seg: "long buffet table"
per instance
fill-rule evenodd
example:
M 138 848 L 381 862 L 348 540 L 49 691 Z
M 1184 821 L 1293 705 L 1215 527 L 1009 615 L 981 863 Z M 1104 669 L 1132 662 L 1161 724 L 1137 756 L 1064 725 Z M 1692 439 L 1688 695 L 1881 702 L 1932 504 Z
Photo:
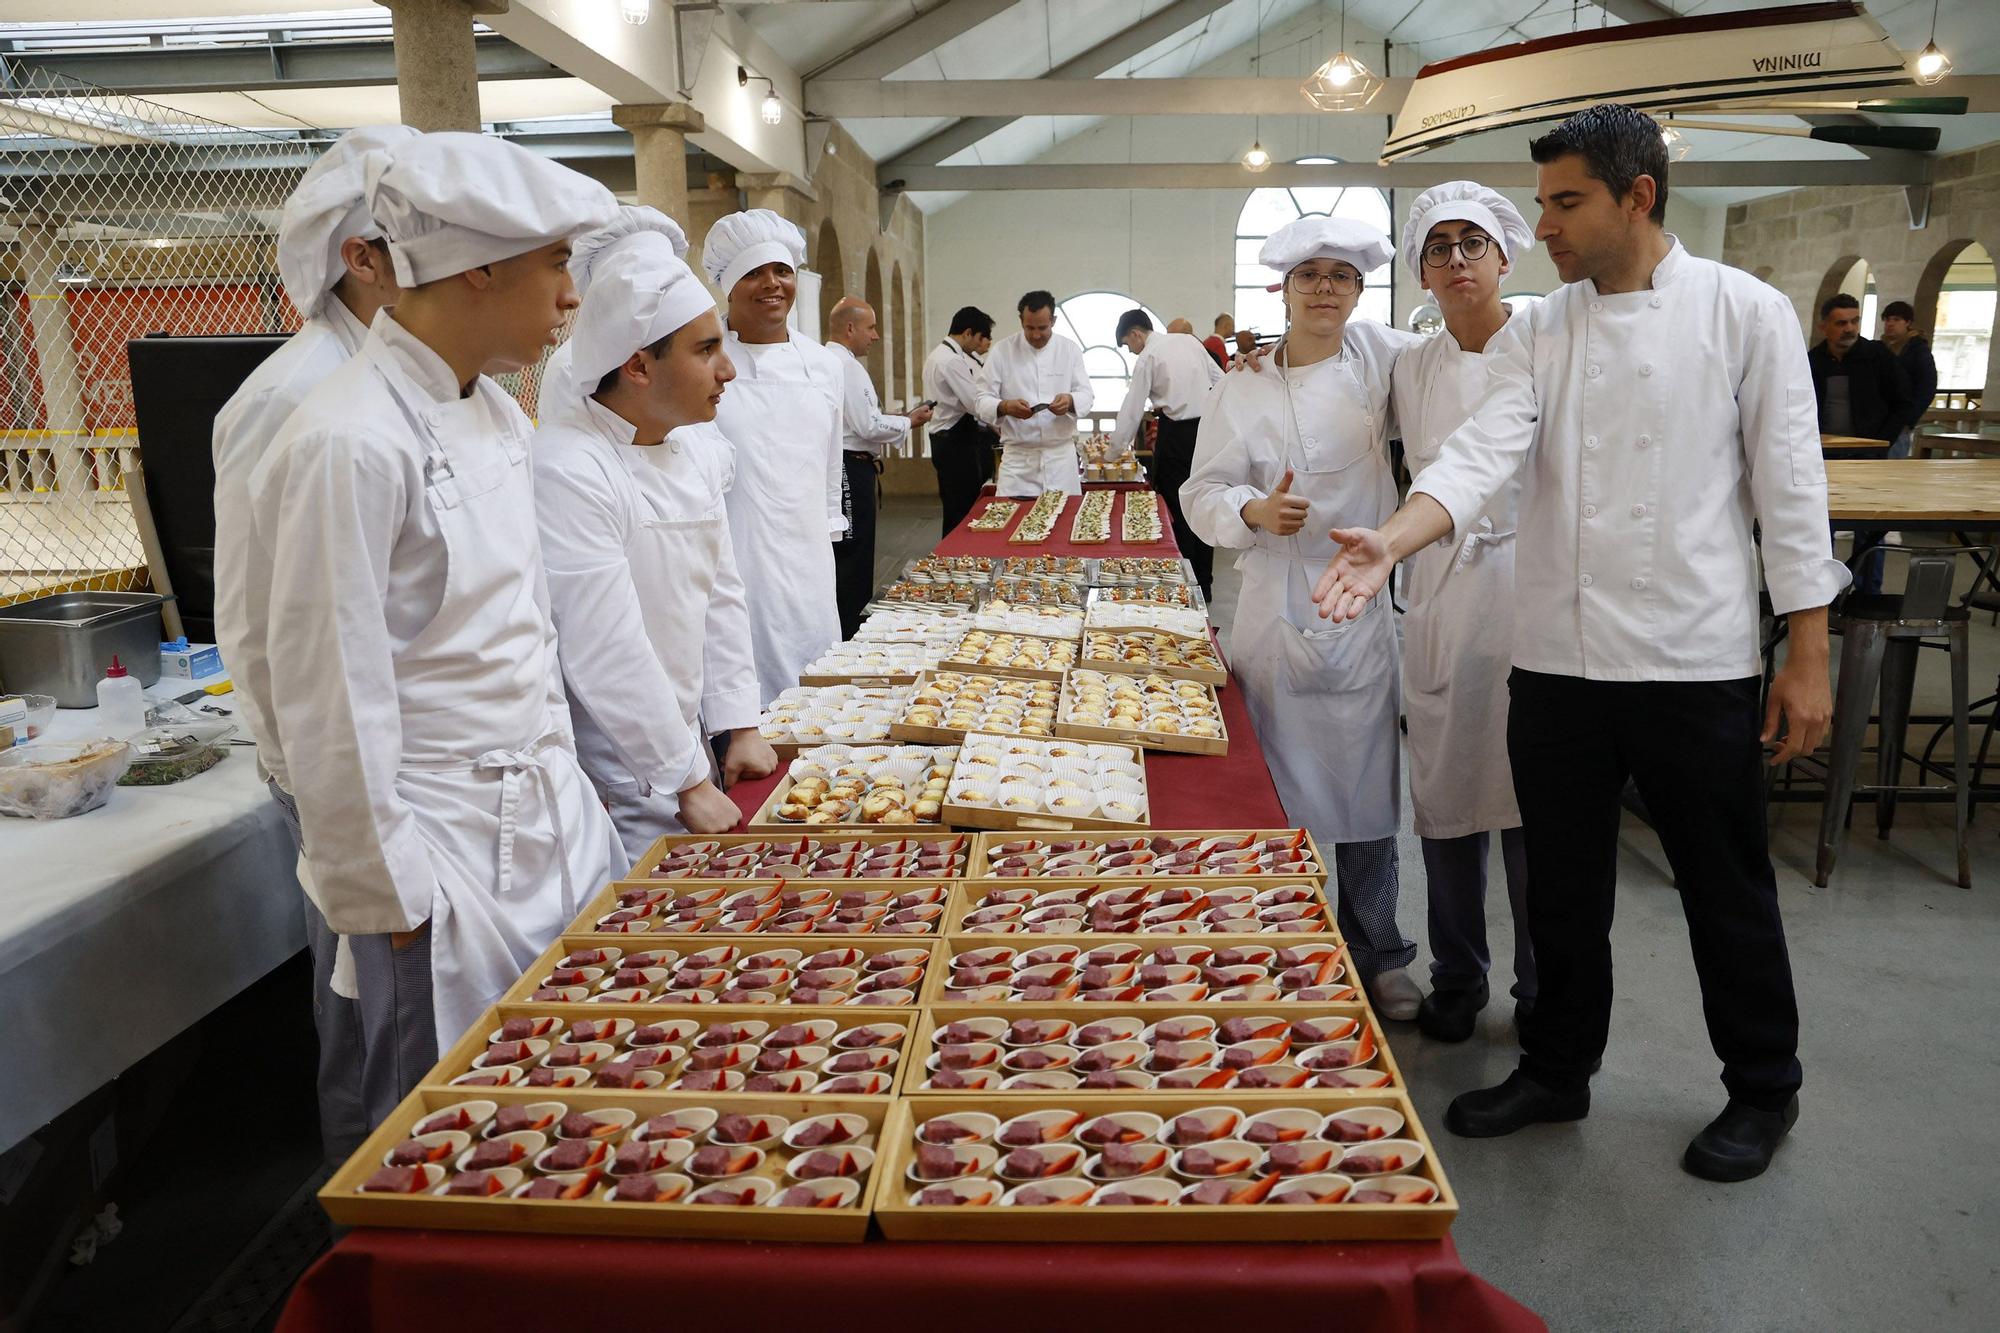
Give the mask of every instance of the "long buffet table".
M 643 1310 L 683 1327 L 765 1328 L 816 1316 L 874 1323 L 883 1317 L 959 1333 L 1008 1333 L 1055 1328 L 1206 1330 L 1250 1316 L 1270 1327 L 1420 1330 L 1532 1330 L 1546 1327 L 1531 1311 L 1466 1270 L 1451 1240 L 1262 1244 L 1029 1244 L 871 1241 L 851 1246 L 365 1229 L 350 1232 L 300 1280 L 278 1325 L 280 1333 L 342 1333 L 446 1327 L 563 1327 L 613 1311 Z M 1221 691 L 1232 749 L 1223 757 L 1147 754 L 1147 777 L 1155 828 L 1256 828 L 1288 825 L 1238 688 Z M 1023 546 L 962 526 L 936 546 L 938 554 L 1172 555 L 1172 535 L 1153 545 Z M 730 793 L 746 815 L 758 809 L 778 780 L 776 776 Z M 662 1284 L 670 1270 L 701 1279 Z M 1075 500 L 1056 528 L 1065 537 Z M 577 1284 L 548 1279 L 574 1273 Z

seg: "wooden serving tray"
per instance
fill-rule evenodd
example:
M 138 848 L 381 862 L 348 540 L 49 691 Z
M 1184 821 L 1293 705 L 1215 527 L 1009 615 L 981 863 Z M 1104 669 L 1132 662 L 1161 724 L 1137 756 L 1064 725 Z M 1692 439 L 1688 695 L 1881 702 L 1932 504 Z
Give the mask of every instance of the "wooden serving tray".
M 1214 878 L 1160 876 L 1130 879 L 1082 877 L 1010 878 L 958 881 L 947 900 L 943 934 L 1001 942 L 1041 939 L 1036 932 L 983 930 L 967 927 L 964 920 L 994 889 L 1033 888 L 1038 896 L 1066 888 L 1130 888 L 1137 885 L 1176 886 L 1195 888 L 1246 885 L 1261 889 L 1292 885 L 1310 886 L 1323 915 L 1318 930 L 1254 934 L 1263 943 L 1292 938 L 1304 941 L 1321 941 L 1338 933 L 1333 908 L 1325 893 L 1325 876 L 1314 873 L 1294 876 L 1262 876 Z M 1209 933 L 1181 934 L 1139 931 L 1093 932 L 1071 932 L 1088 935 L 1102 942 L 1148 940 L 1163 942 L 1204 940 Z M 1237 936 L 1243 932 L 1218 932 Z
M 1173 1017 L 1202 1016 L 1221 1024 L 1230 1018 L 1276 1015 L 1292 1021 L 1317 1015 L 1355 1017 L 1375 1040 L 1377 1051 L 1366 1067 L 1385 1071 L 1391 1078 L 1386 1089 L 1309 1088 L 1298 1091 L 1365 1100 L 1392 1089 L 1403 1090 L 1407 1087 L 1377 1019 L 1358 989 L 1355 1002 L 1259 1003 L 1200 1002 L 1175 1004 L 1153 1003 L 933 1003 L 916 1016 L 911 1037 L 899 1062 L 898 1096 L 940 1097 L 953 1099 L 1000 1098 L 1010 1102 L 1027 1097 L 1071 1096 L 1088 1100 L 1175 1096 L 1205 1096 L 1224 1103 L 1236 1096 L 1282 1095 L 1282 1090 L 1228 1088 L 1185 1093 L 1173 1090 L 1135 1090 L 1103 1091 L 1079 1088 L 1072 1092 L 1054 1093 L 994 1089 L 985 1091 L 923 1088 L 930 1072 L 926 1064 L 936 1049 L 935 1034 L 952 1022 L 979 1017 L 1058 1019 L 1073 1022 L 1078 1028 L 1111 1017 L 1133 1017 L 1150 1023 Z
M 858 948 L 866 958 L 885 952 L 922 948 L 930 953 L 924 980 L 926 984 L 941 961 L 942 940 L 938 937 L 876 935 L 805 937 L 708 933 L 683 935 L 564 932 L 501 998 L 503 1002 L 542 1006 L 556 1002 L 530 1000 L 540 980 L 574 949 L 614 947 L 626 950 L 672 950 L 684 956 L 720 945 L 735 945 L 747 955 L 780 948 L 801 948 L 808 954 L 831 948 Z M 640 1005 L 651 1013 L 666 1014 L 701 1012 L 724 1007 L 718 1004 L 664 1004 L 651 1000 Z M 779 1004 L 742 1006 L 779 1015 L 816 1006 Z M 913 1006 L 875 1005 L 839 1006 L 863 1012 L 904 1013 Z M 614 1008 L 608 1004 L 586 1004 L 591 1010 Z
M 656 840 L 622 880 L 632 882 L 679 882 L 672 878 L 651 876 L 645 870 L 660 863 L 676 848 L 695 843 L 715 842 L 725 848 L 778 841 L 848 842 L 857 841 L 876 845 L 907 840 L 926 841 L 954 836 L 948 829 L 920 833 L 887 830 L 878 825 L 852 829 L 842 826 L 812 826 L 812 830 L 802 830 L 800 826 L 786 825 L 788 838 L 775 838 L 769 835 L 753 833 L 710 835 L 677 834 L 664 836 Z M 879 883 L 893 884 L 905 881 L 884 877 Z M 967 855 L 969 864 L 971 839 L 969 837 Z M 961 877 L 963 867 L 950 878 Z M 896 826 L 901 830 L 912 826 Z
M 1301 1004 L 1366 1003 L 1366 997 L 1350 953 L 1338 933 L 1286 935 L 1258 934 L 1217 934 L 1162 936 L 1102 934 L 1039 935 L 950 935 L 937 942 L 938 953 L 926 970 L 925 987 L 917 1002 L 921 1007 L 980 1002 L 962 1001 L 948 992 L 950 958 L 975 949 L 1011 948 L 1023 951 L 1047 945 L 1075 945 L 1086 952 L 1099 946 L 1137 944 L 1144 948 L 1173 944 L 1196 944 L 1218 949 L 1254 945 L 1282 948 L 1291 945 L 1333 945 L 1338 949 L 1340 972 L 1333 984 L 1351 987 L 1355 993 L 1344 1000 L 1280 1000 L 1246 1002 L 1258 1007 L 1283 1006 L 1288 1009 Z M 1116 1004 L 1165 1011 L 1172 1003 L 1207 1005 L 1219 1003 L 1205 999 L 1182 1001 L 1121 1001 Z M 1072 1010 L 1096 1002 L 1080 1001 L 983 1001 L 1010 1009 L 1033 1003 L 1055 1003 Z
M 1054 729 L 1058 736 L 1095 741 L 1114 742 L 1159 751 L 1200 755 L 1219 756 L 1228 753 L 1230 742 L 1226 720 L 1221 717 L 1219 703 L 1217 719 L 1223 733 L 1218 737 L 1203 737 L 1185 734 L 1158 732 L 1133 728 L 1116 728 L 1075 722 L 1064 718 L 1069 701 L 1066 695 Z M 1214 687 L 1208 687 L 1209 697 L 1214 702 Z
M 853 685 L 860 687 L 885 687 L 909 684 L 917 678 L 918 672 L 891 674 L 801 674 L 798 683 L 803 686 Z
M 1146 787 L 1146 819 L 1142 822 L 1128 822 L 1106 819 L 1099 816 L 1072 816 L 1043 811 L 1028 812 L 986 807 L 953 804 L 947 799 L 942 809 L 944 820 L 957 828 L 1066 833 L 1077 830 L 1142 831 L 1151 828 L 1152 793 L 1149 782 Z M 1124 745 L 1132 754 L 1135 762 L 1144 777 L 1144 753 L 1136 746 Z M 1063 738 L 1026 738 L 1044 745 Z M 968 736 L 987 735 L 992 733 L 968 733 Z
M 1129 674 L 1157 674 L 1175 679 L 1188 679 L 1220 688 L 1228 685 L 1229 677 L 1226 670 L 1191 666 L 1180 666 L 1133 663 L 1111 658 L 1091 658 L 1086 655 L 1079 658 L 1077 668 Z M 1147 633 L 1190 642 L 1203 641 L 1192 636 L 1154 629 L 1108 629 L 1101 627 L 1087 627 L 1080 653 L 1087 653 L 1088 634 L 1093 630 L 1111 634 L 1136 634 Z
M 788 774 L 780 780 L 756 812 L 751 815 L 744 826 L 748 833 L 772 836 L 836 837 L 843 838 L 866 831 L 893 829 L 901 837 L 919 840 L 949 834 L 948 822 L 942 809 L 939 822 L 898 824 L 866 823 L 862 822 L 810 824 L 779 819 L 775 812 L 784 805 L 796 780 Z
M 882 1134 L 883 1151 L 875 1167 L 875 1216 L 884 1236 L 901 1240 L 1060 1241 L 1247 1241 L 1428 1239 L 1446 1236 L 1458 1212 L 1457 1200 L 1409 1099 L 1398 1091 L 1384 1090 L 1367 1094 L 1303 1091 L 1106 1095 L 1052 1095 L 981 1098 L 927 1094 L 900 1099 L 892 1106 Z M 1410 1173 L 1432 1181 L 1440 1197 L 1431 1204 L 1336 1204 L 1316 1206 L 1249 1205 L 1145 1207 L 917 1207 L 908 1202 L 916 1190 L 904 1173 L 913 1159 L 915 1126 L 934 1115 L 980 1109 L 1004 1120 L 1031 1110 L 1068 1108 L 1095 1115 L 1112 1110 L 1143 1110 L 1165 1117 L 1224 1104 L 1249 1112 L 1299 1106 L 1324 1114 L 1370 1106 L 1392 1107 L 1406 1119 L 1402 1135 L 1424 1145 L 1424 1158 Z
M 630 890 L 658 891 L 664 889 L 673 894 L 722 890 L 724 899 L 752 888 L 801 888 L 827 889 L 836 901 L 844 893 L 854 891 L 893 894 L 938 887 L 946 891 L 940 904 L 948 914 L 952 888 L 959 882 L 953 877 L 878 879 L 787 878 L 766 876 L 747 879 L 679 879 L 655 878 L 615 881 L 592 899 L 570 929 L 595 933 L 597 922 L 618 908 L 618 896 Z M 746 929 L 739 923 L 718 923 L 714 933 L 753 935 L 768 940 L 813 941 L 842 941 L 862 936 L 891 935 L 930 938 L 942 933 L 946 914 L 941 914 L 923 930 L 907 925 L 861 932 L 782 931 L 761 927 Z M 643 930 L 630 936 L 639 940 L 652 932 Z M 675 933 L 688 933 L 682 927 Z
M 795 1120 L 819 1114 L 852 1113 L 867 1119 L 878 1154 L 882 1152 L 889 1099 L 788 1097 L 723 1094 L 685 1096 L 670 1104 L 642 1093 L 492 1089 L 465 1090 L 421 1087 L 408 1095 L 318 1193 L 320 1203 L 336 1225 L 541 1233 L 786 1241 L 857 1242 L 865 1237 L 884 1163 L 879 1155 L 852 1208 L 825 1209 L 610 1203 L 598 1198 L 599 1186 L 589 1198 L 574 1201 L 450 1198 L 427 1195 L 366 1195 L 356 1192 L 394 1146 L 427 1114 L 464 1100 L 486 1100 L 505 1105 L 558 1099 L 572 1110 L 588 1111 L 619 1107 L 641 1110 L 642 1116 L 689 1105 L 711 1106 L 721 1113 L 772 1114 Z M 780 1179 L 789 1149 L 773 1149 L 756 1175 Z
M 1259 842 L 1273 838 L 1283 838 L 1304 831 L 1304 842 L 1319 869 L 1299 875 L 1269 876 L 1214 875 L 1204 876 L 1166 876 L 1155 873 L 1112 874 L 1068 877 L 996 877 L 991 873 L 992 848 L 1017 839 L 1012 834 L 991 832 L 975 835 L 965 875 L 969 879 L 1002 878 L 1036 882 L 1046 879 L 1053 883 L 1076 879 L 1098 882 L 1120 879 L 1156 880 L 1164 879 L 1218 882 L 1281 883 L 1290 880 L 1316 877 L 1324 881 L 1328 872 L 1328 862 L 1309 830 L 1287 829 L 1157 829 L 1157 836 L 1179 838 L 1202 838 L 1225 837 Z M 1134 836 L 1131 832 L 1099 832 L 1085 830 L 1059 840 L 1098 843 Z
M 910 723 L 900 717 L 890 725 L 890 738 L 893 743 L 932 745 L 961 745 L 969 730 L 983 734 L 1010 735 L 1016 734 L 993 732 L 985 728 L 961 729 L 925 726 Z M 1038 682 L 1050 680 L 1048 673 L 1019 670 L 1010 668 L 964 668 L 957 666 L 941 666 L 938 670 Z M 913 685 L 913 692 L 921 693 L 936 673 L 924 672 L 919 675 Z M 1055 674 L 1059 715 L 1064 672 Z M 1053 740 L 1054 735 L 1030 739 Z M 910 706 L 906 705 L 904 712 L 906 717 Z
M 1067 665 L 1048 668 L 1009 666 L 994 666 L 952 657 L 948 655 L 939 662 L 937 669 L 979 674 L 1002 674 L 1025 678 L 1061 681 L 1067 669 Z M 1076 644 L 1081 653 L 1080 637 L 1068 636 L 1038 635 L 1008 631 L 978 631 L 997 635 L 1011 635 L 1016 638 L 1045 640 L 1052 643 L 1063 642 Z M 966 632 L 974 632 L 976 627 L 968 626 Z

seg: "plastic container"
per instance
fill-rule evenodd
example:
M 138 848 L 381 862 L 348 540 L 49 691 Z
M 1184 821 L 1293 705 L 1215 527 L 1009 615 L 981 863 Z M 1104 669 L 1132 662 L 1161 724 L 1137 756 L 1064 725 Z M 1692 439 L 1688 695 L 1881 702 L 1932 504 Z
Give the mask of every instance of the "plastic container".
M 0 815 L 37 819 L 59 819 L 83 813 L 102 805 L 130 764 L 131 748 L 126 741 L 106 739 L 74 743 L 40 742 L 0 752 Z
M 146 729 L 146 705 L 142 685 L 123 665 L 118 655 L 114 654 L 111 664 L 95 687 L 99 713 L 96 721 L 105 735 L 120 739 L 131 737 Z
M 216 765 L 226 754 L 226 743 L 236 729 L 231 723 L 186 723 L 147 728 L 128 738 L 133 753 L 131 767 L 119 780 L 121 786 L 156 786 L 182 782 Z

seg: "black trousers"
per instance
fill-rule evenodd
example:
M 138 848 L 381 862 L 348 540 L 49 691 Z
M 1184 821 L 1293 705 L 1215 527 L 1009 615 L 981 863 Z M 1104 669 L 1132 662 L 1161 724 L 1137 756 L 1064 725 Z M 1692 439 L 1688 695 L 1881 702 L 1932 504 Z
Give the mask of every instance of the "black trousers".
M 875 567 L 877 520 L 877 474 L 872 456 L 850 451 L 842 455 L 845 474 L 844 495 L 850 531 L 833 545 L 836 580 L 836 598 L 843 639 L 852 638 L 861 623 L 863 609 L 875 595 Z
M 1611 944 L 1622 790 L 1628 777 L 1637 784 L 1672 868 L 1685 916 L 1710 1039 L 1723 1064 L 1722 1080 L 1730 1096 L 1764 1110 L 1781 1110 L 1800 1086 L 1797 1005 L 1766 835 L 1758 679 L 1713 682 L 1605 682 L 1515 670 L 1510 675 L 1509 750 L 1526 839 L 1528 920 L 1539 977 L 1537 1007 L 1521 1028 L 1523 1074 L 1557 1090 L 1581 1087 L 1606 1046 L 1613 995 Z
M 937 473 L 942 512 L 942 533 L 948 536 L 964 519 L 977 501 L 981 488 L 995 477 L 997 470 L 996 436 L 969 414 L 946 430 L 931 435 L 932 464 Z
M 1200 419 L 1176 420 L 1160 417 L 1155 441 L 1151 479 L 1152 487 L 1161 497 L 1169 512 L 1176 541 L 1181 553 L 1192 565 L 1205 598 L 1212 598 L 1213 568 L 1213 549 L 1198 537 L 1184 517 L 1179 489 L 1190 477 Z

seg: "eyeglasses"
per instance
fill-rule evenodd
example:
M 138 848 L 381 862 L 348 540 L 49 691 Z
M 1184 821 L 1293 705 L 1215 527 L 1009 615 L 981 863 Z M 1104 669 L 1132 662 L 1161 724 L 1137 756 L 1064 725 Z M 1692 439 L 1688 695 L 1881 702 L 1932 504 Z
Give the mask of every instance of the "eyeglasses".
M 1439 241 L 1428 244 L 1422 249 L 1422 257 L 1426 266 L 1433 268 L 1444 268 L 1450 264 L 1454 249 L 1469 263 L 1474 263 L 1481 259 L 1493 243 L 1492 238 L 1479 234 L 1469 234 L 1456 241 Z
M 1348 294 L 1360 291 L 1365 283 L 1360 274 L 1348 269 L 1325 272 L 1310 272 L 1296 269 L 1287 274 L 1286 284 L 1294 294 L 1307 295 L 1329 292 L 1340 294 Z

